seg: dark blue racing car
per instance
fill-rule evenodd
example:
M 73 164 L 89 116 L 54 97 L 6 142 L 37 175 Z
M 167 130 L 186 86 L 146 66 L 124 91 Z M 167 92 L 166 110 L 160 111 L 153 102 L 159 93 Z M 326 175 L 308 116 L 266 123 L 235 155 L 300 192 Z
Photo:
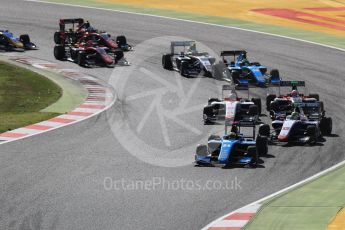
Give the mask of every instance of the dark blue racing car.
M 251 122 L 238 122 L 231 124 L 231 132 L 227 134 L 227 128 L 228 124 L 226 124 L 225 135 L 222 137 L 216 135 L 212 135 L 209 137 L 207 145 L 199 145 L 196 150 L 195 159 L 196 165 L 203 166 L 223 166 L 227 167 L 234 166 L 244 166 L 248 165 L 251 167 L 257 167 L 259 160 L 259 156 L 267 155 L 268 149 L 268 136 L 270 127 L 267 125 L 261 125 L 259 128 L 259 132 L 255 140 L 255 123 Z M 252 129 L 252 135 L 246 136 L 240 132 L 242 127 L 247 127 Z
M 26 50 L 37 50 L 38 48 L 35 44 L 31 42 L 29 35 L 26 34 L 22 35 L 18 38 L 13 35 L 14 34 L 7 30 L 0 30 L 0 50 L 9 51 L 17 51 L 22 52 Z

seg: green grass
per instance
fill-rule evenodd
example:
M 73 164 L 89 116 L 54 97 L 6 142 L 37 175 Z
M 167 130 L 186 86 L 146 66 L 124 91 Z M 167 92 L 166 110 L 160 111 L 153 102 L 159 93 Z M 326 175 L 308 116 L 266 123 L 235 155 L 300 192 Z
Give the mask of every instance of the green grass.
M 62 96 L 62 89 L 50 80 L 38 74 L 23 68 L 22 68 L 0 61 L 0 132 L 6 131 L 45 120 L 58 115 L 57 113 L 49 113 L 39 112 L 43 109 L 57 101 Z
M 297 230 L 324 230 L 342 207 L 344 207 L 345 201 L 345 166 L 338 169 L 300 187 L 271 200 L 266 203 L 260 211 L 245 229 L 248 230 L 268 230 L 273 229 L 288 230 L 292 229 Z

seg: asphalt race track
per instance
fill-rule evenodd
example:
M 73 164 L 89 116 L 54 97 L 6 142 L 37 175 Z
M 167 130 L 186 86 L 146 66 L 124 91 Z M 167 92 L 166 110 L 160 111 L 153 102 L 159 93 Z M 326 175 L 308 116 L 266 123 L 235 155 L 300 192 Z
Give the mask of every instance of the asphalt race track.
M 345 56 L 341 51 L 307 43 L 238 30 L 138 15 L 13 0 L 2 0 L 0 11 L 0 27 L 9 29 L 16 33 L 28 32 L 35 43 L 40 47 L 40 51 L 24 53 L 53 62 L 53 33 L 58 27 L 58 18 L 79 17 L 87 18 L 97 28 L 106 30 L 112 34 L 125 34 L 130 42 L 138 49 L 126 56 L 134 64 L 130 67 L 83 69 L 72 63 L 58 62 L 68 68 L 78 68 L 113 84 L 118 93 L 119 99 L 111 110 L 86 121 L 41 135 L 0 146 L 0 229 L 199 229 L 220 216 L 306 178 L 343 160 L 345 156 L 344 127 L 345 123 L 344 116 Z M 228 49 L 247 49 L 250 60 L 256 60 L 272 68 L 278 68 L 285 79 L 307 81 L 310 91 L 318 93 L 325 104 L 327 115 L 333 118 L 333 137 L 326 137 L 324 144 L 311 147 L 270 147 L 271 157 L 263 158 L 262 167 L 256 169 L 238 168 L 230 169 L 194 167 L 192 163 L 195 145 L 204 141 L 213 128 L 202 124 L 201 117 L 202 106 L 210 96 L 218 96 L 221 83 L 209 78 L 183 78 L 173 72 L 166 71 L 161 68 L 161 54 L 169 50 L 169 38 L 165 36 L 176 36 L 196 40 L 215 52 Z M 231 189 L 201 189 L 197 185 L 205 186 L 208 180 L 217 181 L 217 186 L 234 183 Z M 159 182 L 154 189 L 148 185 L 145 189 L 139 182 Z M 122 187 L 122 182 L 127 185 L 133 181 L 139 184 L 136 188 Z M 119 182 L 111 188 L 109 178 Z M 265 90 L 253 92 L 264 97 Z M 223 127 L 217 126 L 215 131 L 220 132 Z M 182 186 L 181 178 L 189 185 Z M 176 112 L 175 107 L 181 108 Z

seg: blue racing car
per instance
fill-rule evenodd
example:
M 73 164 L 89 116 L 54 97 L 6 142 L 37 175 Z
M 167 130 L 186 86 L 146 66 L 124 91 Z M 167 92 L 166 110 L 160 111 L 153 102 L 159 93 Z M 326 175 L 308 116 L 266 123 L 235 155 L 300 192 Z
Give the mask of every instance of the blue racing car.
M 251 122 L 237 122 L 232 124 L 231 133 L 227 133 L 227 125 L 226 123 L 225 135 L 222 137 L 216 135 L 212 135 L 209 137 L 207 145 L 199 145 L 196 150 L 195 159 L 196 166 L 223 166 L 227 167 L 234 166 L 244 166 L 248 165 L 251 167 L 257 167 L 259 160 L 259 156 L 267 155 L 268 149 L 268 136 L 270 127 L 267 125 L 261 125 L 259 128 L 259 133 L 255 139 L 255 123 Z M 252 135 L 246 136 L 241 133 L 241 127 L 247 127 L 252 128 Z
M 263 66 L 258 62 L 249 62 L 247 59 L 247 52 L 243 50 L 238 51 L 222 51 L 221 53 L 222 61 L 218 64 L 214 65 L 213 70 L 213 74 L 222 74 L 222 76 L 214 76 L 214 78 L 224 78 L 224 68 L 229 71 L 233 82 L 238 88 L 243 87 L 254 86 L 261 87 L 265 87 L 269 85 L 280 85 L 280 77 L 278 69 L 272 69 L 268 75 L 267 72 L 267 67 Z
M 17 51 L 22 52 L 26 50 L 37 50 L 38 48 L 35 44 L 30 41 L 30 37 L 26 34 L 22 35 L 18 38 L 13 35 L 14 34 L 7 30 L 0 30 L 0 50 L 9 51 Z

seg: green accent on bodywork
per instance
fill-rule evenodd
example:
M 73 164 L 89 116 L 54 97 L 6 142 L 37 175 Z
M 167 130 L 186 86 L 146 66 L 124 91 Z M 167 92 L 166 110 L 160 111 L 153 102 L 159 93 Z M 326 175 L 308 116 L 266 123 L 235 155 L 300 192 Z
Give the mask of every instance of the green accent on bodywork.
M 283 230 L 298 229 L 303 229 L 324 230 L 342 207 L 344 207 L 345 201 L 345 166 L 340 168 L 314 180 L 289 192 L 267 201 L 259 212 L 250 222 L 245 228 L 247 230 L 259 230 L 263 229 L 268 230 L 272 229 L 273 230 L 279 229 Z
M 206 15 L 187 13 L 183 13 L 175 11 L 158 9 L 136 7 L 128 5 L 113 4 L 107 3 L 102 3 L 92 0 L 47 0 L 50 2 L 70 4 L 108 9 L 140 13 L 156 15 L 189 20 L 209 23 L 240 28 L 252 30 L 295 38 L 309 41 L 345 49 L 345 39 L 341 37 L 332 36 L 321 33 L 310 31 L 295 29 L 290 28 L 271 25 L 253 23 L 251 22 L 221 17 L 206 16 Z

